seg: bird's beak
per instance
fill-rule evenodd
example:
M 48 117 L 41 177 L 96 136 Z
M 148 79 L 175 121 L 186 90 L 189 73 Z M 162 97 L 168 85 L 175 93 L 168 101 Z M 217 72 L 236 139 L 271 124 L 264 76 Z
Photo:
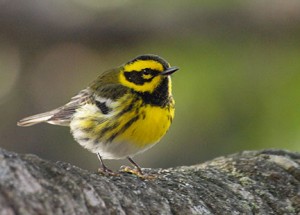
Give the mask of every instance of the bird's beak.
M 164 76 L 168 76 L 172 74 L 178 70 L 180 68 L 176 67 L 171 67 L 162 72 L 160 74 Z

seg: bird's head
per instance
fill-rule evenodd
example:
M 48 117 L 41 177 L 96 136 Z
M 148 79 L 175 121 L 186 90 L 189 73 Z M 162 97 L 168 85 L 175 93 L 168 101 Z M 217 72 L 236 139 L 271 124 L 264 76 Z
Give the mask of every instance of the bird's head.
M 121 68 L 119 75 L 119 82 L 124 86 L 130 88 L 135 91 L 141 93 L 147 92 L 148 93 L 152 93 L 156 88 L 162 84 L 163 80 L 170 79 L 170 75 L 177 71 L 179 69 L 176 67 L 170 67 L 170 64 L 160 57 L 155 55 L 143 55 L 139 56 L 125 64 Z M 170 81 L 168 81 L 164 83 L 171 85 Z

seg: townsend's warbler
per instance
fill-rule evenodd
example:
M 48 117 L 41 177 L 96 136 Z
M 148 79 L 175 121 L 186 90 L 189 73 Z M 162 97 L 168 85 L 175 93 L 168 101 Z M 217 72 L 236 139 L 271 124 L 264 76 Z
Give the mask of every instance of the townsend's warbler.
M 70 102 L 54 110 L 25 118 L 18 122 L 18 126 L 30 126 L 38 123 L 45 122 L 56 125 L 70 126 L 71 132 L 76 141 L 85 148 L 96 154 L 101 162 L 102 172 L 107 173 L 113 173 L 104 164 L 102 159 L 118 159 L 127 158 L 136 168 L 137 174 L 143 175 L 141 168 L 130 157 L 148 149 L 158 142 L 165 134 L 168 130 L 174 116 L 174 101 L 171 92 L 171 80 L 170 75 L 179 69 L 176 67 L 172 67 L 163 59 L 155 55 L 142 55 L 117 68 L 107 71 L 101 75 L 86 88 L 73 97 Z

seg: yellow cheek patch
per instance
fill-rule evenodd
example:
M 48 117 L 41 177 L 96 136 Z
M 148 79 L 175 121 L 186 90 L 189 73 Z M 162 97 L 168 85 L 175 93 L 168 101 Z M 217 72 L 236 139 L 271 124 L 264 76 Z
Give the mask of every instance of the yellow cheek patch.
M 153 76 L 150 74 L 146 74 L 148 75 L 144 74 L 143 73 L 142 78 L 148 80 L 146 79 L 151 79 Z
M 156 61 L 152 60 L 137 60 L 130 64 L 127 64 L 124 66 L 124 70 L 127 71 L 141 71 L 141 70 L 146 68 L 154 70 L 161 71 L 161 73 L 164 69 L 162 64 Z

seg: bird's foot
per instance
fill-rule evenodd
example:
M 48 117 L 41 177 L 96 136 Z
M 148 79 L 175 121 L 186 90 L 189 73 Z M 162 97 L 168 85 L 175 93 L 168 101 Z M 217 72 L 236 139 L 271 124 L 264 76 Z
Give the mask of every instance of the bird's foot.
M 132 168 L 128 166 L 121 166 L 119 172 L 127 173 L 135 175 L 144 180 L 153 180 L 157 178 L 157 176 L 152 174 L 146 174 L 140 169 L 136 168 Z
M 110 169 L 109 170 L 106 166 L 105 168 L 100 168 L 98 169 L 98 173 L 108 176 L 120 176 L 120 174 L 115 172 Z

